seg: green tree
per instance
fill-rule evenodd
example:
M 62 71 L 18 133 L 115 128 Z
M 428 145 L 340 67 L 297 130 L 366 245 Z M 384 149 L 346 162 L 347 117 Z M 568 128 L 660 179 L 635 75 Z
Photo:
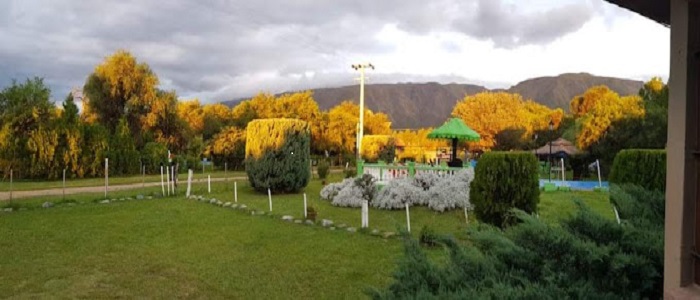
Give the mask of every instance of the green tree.
M 55 117 L 55 108 L 49 100 L 50 90 L 44 83 L 42 78 L 27 79 L 23 84 L 13 81 L 11 85 L 0 92 L 0 168 L 5 169 L 14 168 L 20 174 L 31 175 L 32 162 L 37 163 L 41 161 L 53 161 L 48 157 L 54 149 L 36 144 L 45 141 L 52 142 L 50 121 Z M 34 140 L 30 147 L 30 139 Z M 41 166 L 42 171 L 48 169 Z M 45 151 L 40 154 L 36 151 Z
M 83 90 L 88 110 L 96 114 L 97 121 L 108 128 L 111 134 L 115 132 L 120 119 L 126 118 L 132 134 L 137 142 L 141 142 L 140 136 L 145 120 L 152 107 L 157 101 L 157 91 L 158 79 L 147 64 L 138 62 L 129 52 L 121 50 L 106 58 L 104 62 L 96 67 L 93 73 L 89 75 Z
M 140 166 L 140 157 L 139 153 L 136 149 L 133 138 L 130 131 L 125 118 L 121 118 L 116 128 L 116 131 L 111 139 L 108 154 L 109 162 L 109 169 L 111 174 L 115 175 L 134 174 L 138 173 Z

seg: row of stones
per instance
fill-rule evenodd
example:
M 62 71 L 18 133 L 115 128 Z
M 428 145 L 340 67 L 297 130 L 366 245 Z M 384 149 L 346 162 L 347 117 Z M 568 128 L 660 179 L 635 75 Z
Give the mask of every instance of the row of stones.
M 100 204 L 108 204 L 114 202 L 135 200 L 153 199 L 153 197 L 151 196 L 138 195 L 134 198 L 130 197 L 120 198 L 107 199 L 97 202 Z M 56 204 L 49 201 L 45 201 L 41 206 L 42 208 L 47 209 L 56 206 Z M 13 212 L 15 208 L 9 207 L 0 210 L 0 212 Z M 70 202 L 64 204 L 67 206 L 74 206 L 78 204 L 77 202 Z M 27 208 L 23 207 L 18 210 L 27 210 Z
M 246 211 L 249 211 L 251 215 L 258 216 L 266 216 L 264 215 L 273 216 L 270 213 L 262 211 L 248 210 L 248 208 L 245 204 L 241 204 L 229 202 L 223 202 L 215 198 L 209 199 L 202 196 L 192 195 L 188 198 L 200 202 L 207 203 L 224 208 L 235 209 Z M 345 230 L 351 233 L 355 233 L 359 230 L 354 227 L 350 227 L 345 224 L 341 224 L 335 225 L 333 221 L 328 219 L 322 219 L 319 224 L 323 227 L 327 228 L 330 230 Z M 309 219 L 301 220 L 303 219 L 296 219 L 290 215 L 281 215 L 281 220 L 292 223 L 299 224 L 303 224 L 313 226 L 317 224 L 314 221 Z M 373 228 L 369 233 L 376 236 L 381 236 L 385 238 L 390 238 L 397 235 L 393 232 L 383 232 Z

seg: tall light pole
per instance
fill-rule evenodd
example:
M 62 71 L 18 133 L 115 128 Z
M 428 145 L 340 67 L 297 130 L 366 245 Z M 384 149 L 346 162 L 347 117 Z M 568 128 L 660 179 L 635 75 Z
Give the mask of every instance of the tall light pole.
M 549 180 L 551 183 L 551 179 L 552 161 L 552 133 L 554 125 L 553 120 L 550 120 L 549 125 L 549 169 Z
M 359 160 L 361 156 L 361 151 L 363 134 L 364 118 L 364 91 L 365 73 L 365 69 L 368 68 L 374 69 L 374 66 L 370 63 L 363 64 L 356 64 L 358 65 L 353 64 L 351 67 L 355 70 L 360 70 L 360 100 L 359 125 L 357 141 L 357 159 Z

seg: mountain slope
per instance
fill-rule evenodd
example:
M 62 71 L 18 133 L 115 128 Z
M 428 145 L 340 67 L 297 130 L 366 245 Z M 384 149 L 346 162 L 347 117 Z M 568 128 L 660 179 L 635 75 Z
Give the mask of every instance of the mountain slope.
M 638 81 L 608 77 L 600 77 L 585 73 L 568 73 L 553 77 L 541 77 L 525 80 L 508 89 L 508 92 L 521 94 L 525 99 L 532 99 L 538 102 L 553 108 L 561 108 L 568 112 L 569 104 L 572 98 L 583 93 L 590 87 L 604 84 L 621 95 L 637 94 L 644 82 Z
M 365 106 L 373 111 L 386 113 L 392 121 L 392 129 L 410 128 L 434 127 L 441 125 L 450 115 L 455 104 L 466 96 L 489 90 L 482 86 L 467 84 L 441 84 L 432 82 L 425 83 L 369 84 L 365 86 Z M 503 91 L 520 94 L 526 99 L 532 99 L 537 102 L 553 108 L 561 108 L 568 112 L 570 100 L 575 96 L 581 94 L 591 87 L 597 85 L 605 85 L 622 95 L 636 94 L 644 82 L 625 79 L 595 76 L 585 73 L 573 74 L 569 73 L 553 77 L 540 77 L 526 80 L 515 85 L 506 90 L 499 89 L 494 91 Z M 359 98 L 359 85 L 331 88 L 322 88 L 313 90 L 315 99 L 321 110 L 328 110 L 343 101 L 350 100 L 357 103 Z M 230 106 L 236 105 L 240 100 L 223 102 Z

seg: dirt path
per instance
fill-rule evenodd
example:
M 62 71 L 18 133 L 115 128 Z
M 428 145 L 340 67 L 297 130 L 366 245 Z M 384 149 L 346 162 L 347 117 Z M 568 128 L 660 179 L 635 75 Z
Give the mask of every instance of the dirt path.
M 12 196 L 13 200 L 17 199 L 47 196 L 58 196 L 63 195 L 63 188 L 54 188 L 52 189 L 17 191 L 13 191 Z M 104 192 L 104 186 L 89 186 L 87 187 L 70 187 L 65 189 L 65 194 L 68 195 L 86 193 L 97 193 Z M 152 182 L 144 184 L 140 183 L 131 184 L 115 185 L 109 186 L 108 192 L 135 189 L 145 187 L 159 186 L 161 182 Z M 0 201 L 7 201 L 10 197 L 10 192 L 0 192 Z M 247 177 L 232 177 L 228 180 L 247 180 Z M 218 182 L 226 180 L 225 178 L 212 178 L 211 182 Z M 186 182 L 180 181 L 180 189 L 186 188 Z M 202 179 L 198 180 L 194 180 L 192 184 L 198 184 L 203 182 L 205 180 Z

